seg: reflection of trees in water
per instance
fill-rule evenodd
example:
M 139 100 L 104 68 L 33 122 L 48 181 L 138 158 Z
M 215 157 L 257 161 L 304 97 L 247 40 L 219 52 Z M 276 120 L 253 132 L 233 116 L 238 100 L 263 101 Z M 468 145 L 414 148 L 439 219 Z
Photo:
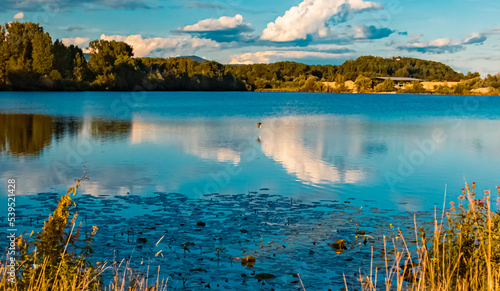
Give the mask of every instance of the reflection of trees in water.
M 112 138 L 121 137 L 126 138 L 130 134 L 132 125 L 130 121 L 108 120 L 91 120 L 91 130 L 90 135 L 95 138 L 102 139 L 106 140 Z
M 55 117 L 48 115 L 26 114 L 0 114 L 0 152 L 8 151 L 15 156 L 26 155 L 39 155 L 43 149 L 51 144 L 53 136 L 57 142 L 65 136 L 70 136 L 77 135 L 85 125 L 84 119 L 80 117 Z M 105 120 L 94 119 L 90 121 L 90 136 L 97 139 L 122 138 L 126 138 L 130 134 L 131 126 L 131 122 L 127 121 Z
M 47 146 L 51 144 L 53 117 L 46 115 L 20 114 L 0 114 L 0 140 L 1 150 L 4 151 L 8 149 L 13 155 L 25 155 L 23 154 L 37 155 Z
M 53 130 L 54 136 L 56 140 L 60 140 L 62 138 L 66 135 L 75 135 L 82 127 L 83 121 L 81 117 L 63 117 L 59 116 L 53 118 L 54 121 L 53 126 Z

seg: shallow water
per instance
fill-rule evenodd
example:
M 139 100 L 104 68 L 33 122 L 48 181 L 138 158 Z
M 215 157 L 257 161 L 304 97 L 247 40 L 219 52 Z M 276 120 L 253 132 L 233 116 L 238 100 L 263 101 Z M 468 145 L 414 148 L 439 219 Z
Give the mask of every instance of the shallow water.
M 267 188 L 273 193 L 308 201 L 349 198 L 374 200 L 382 207 L 400 210 L 426 210 L 443 201 L 446 184 L 449 196 L 456 198 L 465 181 L 478 181 L 484 189 L 494 188 L 500 166 L 499 98 L 458 96 L 278 93 L 228 92 L 137 92 L 32 93 L 2 92 L 0 96 L 0 178 L 2 186 L 12 177 L 18 180 L 18 194 L 46 192 L 62 192 L 86 170 L 91 180 L 83 186 L 83 192 L 91 194 L 125 194 L 146 195 L 155 192 L 177 192 L 195 198 L 207 193 L 237 194 Z M 257 128 L 256 122 L 263 122 L 262 129 Z
M 168 290 L 203 290 L 208 288 L 218 290 L 302 290 L 297 273 L 301 276 L 307 289 L 324 290 L 340 290 L 347 284 L 351 290 L 359 289 L 359 275 L 369 276 L 371 267 L 374 275 L 377 268 L 378 286 L 382 288 L 385 272 L 384 237 L 388 242 L 388 249 L 392 249 L 393 243 L 400 249 L 404 249 L 402 241 L 395 238 L 401 230 L 409 240 L 415 237 L 413 226 L 415 216 L 420 226 L 426 226 L 425 217 L 432 217 L 431 213 L 395 212 L 391 210 L 378 208 L 375 201 L 346 201 L 324 200 L 312 203 L 306 203 L 278 195 L 262 192 L 234 195 L 212 194 L 193 199 L 177 193 L 155 193 L 149 196 L 129 195 L 107 196 L 79 195 L 75 200 L 77 207 L 71 212 L 77 212 L 83 225 L 81 233 L 90 232 L 92 224 L 99 226 L 93 247 L 92 262 L 107 262 L 107 266 L 125 265 L 142 274 L 150 274 L 149 282 L 155 282 L 157 273 L 164 279 L 168 278 Z M 47 214 L 57 202 L 58 195 L 44 193 L 21 196 L 18 215 L 25 218 L 17 228 L 40 229 Z M 113 272 L 110 268 L 103 275 L 104 284 L 112 283 Z M 249 265 L 241 261 L 248 256 L 255 257 L 255 263 Z M 330 244 L 338 240 L 346 241 L 341 249 Z M 259 281 L 259 274 L 270 274 L 275 277 Z M 389 250 L 387 257 L 390 266 L 394 263 L 392 254 Z M 366 235 L 360 235 L 358 231 L 364 231 Z M 7 235 L 0 230 L 0 235 Z

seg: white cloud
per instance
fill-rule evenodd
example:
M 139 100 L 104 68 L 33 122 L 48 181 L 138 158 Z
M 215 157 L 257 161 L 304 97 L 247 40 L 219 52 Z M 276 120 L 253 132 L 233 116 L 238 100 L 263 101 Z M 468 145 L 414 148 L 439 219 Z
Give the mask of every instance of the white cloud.
M 449 38 L 443 38 L 430 41 L 419 41 L 421 40 L 411 41 L 406 44 L 396 47 L 400 50 L 405 50 L 409 52 L 415 52 L 435 54 L 451 53 L 455 53 L 460 51 L 464 49 L 464 45 L 460 42 L 456 42 Z
M 17 13 L 14 17 L 14 19 L 23 19 L 24 17 L 24 13 L 22 12 Z
M 500 27 L 494 26 L 490 29 L 484 30 L 480 32 L 471 33 L 461 40 L 456 41 L 450 38 L 443 38 L 430 41 L 421 41 L 422 35 L 417 35 L 408 42 L 397 47 L 400 50 L 405 50 L 411 52 L 415 52 L 435 54 L 456 53 L 465 50 L 467 46 L 475 45 L 479 46 L 484 44 L 490 36 L 499 35 L 500 33 Z
M 88 45 L 89 38 L 76 37 L 74 38 L 64 38 L 62 39 L 62 43 L 67 46 L 72 45 L 79 46 L 83 44 L 86 46 Z
M 388 28 L 378 28 L 372 25 L 371 26 L 361 25 L 354 29 L 354 37 L 357 39 L 381 39 L 390 36 L 394 31 Z
M 252 38 L 248 33 L 254 31 L 249 24 L 245 23 L 242 15 L 238 14 L 233 17 L 223 16 L 217 19 L 209 19 L 201 20 L 197 23 L 192 25 L 188 25 L 173 31 L 176 33 L 190 34 L 194 37 L 209 39 L 219 42 L 229 42 L 241 40 L 248 40 Z
M 350 55 L 347 53 L 335 53 L 316 51 L 309 51 L 289 50 L 283 51 L 273 50 L 265 51 L 248 53 L 233 55 L 230 64 L 245 64 L 264 63 L 277 62 L 275 61 L 294 59 L 303 59 L 307 58 L 316 59 L 336 59 Z
M 315 35 L 322 37 L 326 37 L 328 33 L 327 23 L 336 15 L 344 16 L 350 13 L 379 9 L 383 8 L 381 4 L 362 0 L 304 0 L 302 3 L 289 9 L 284 15 L 279 17 L 273 22 L 269 23 L 262 33 L 261 39 L 279 42 L 292 41 L 300 39 L 307 39 L 308 36 Z
M 242 15 L 238 14 L 233 17 L 222 16 L 218 19 L 208 19 L 202 20 L 195 24 L 185 26 L 181 29 L 184 31 L 218 31 L 237 28 L 241 26 L 246 26 L 245 22 Z
M 178 36 L 163 38 L 159 37 L 153 38 L 143 38 L 142 35 L 135 35 L 125 36 L 117 35 L 107 36 L 103 34 L 101 37 L 102 40 L 109 40 L 122 41 L 132 46 L 134 50 L 134 56 L 138 57 L 149 56 L 153 55 L 162 57 L 177 56 L 181 54 L 186 55 L 192 54 L 200 48 L 217 48 L 221 45 L 212 40 L 206 39 L 195 38 L 188 35 L 184 36 Z

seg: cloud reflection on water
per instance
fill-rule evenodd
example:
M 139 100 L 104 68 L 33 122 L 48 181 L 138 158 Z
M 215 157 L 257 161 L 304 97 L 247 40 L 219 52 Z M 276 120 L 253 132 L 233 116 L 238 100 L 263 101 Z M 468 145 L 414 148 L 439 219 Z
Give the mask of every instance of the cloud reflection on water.
M 500 160 L 500 136 L 496 134 L 500 121 L 488 120 L 462 119 L 460 129 L 452 129 L 450 120 L 443 118 L 415 119 L 403 121 L 370 119 L 365 116 L 343 115 L 311 115 L 264 118 L 236 117 L 175 119 L 137 114 L 130 120 L 115 120 L 91 116 L 79 117 L 24 114 L 0 114 L 0 157 L 2 162 L 0 176 L 2 180 L 15 176 L 25 181 L 20 187 L 21 194 L 61 190 L 81 174 L 85 167 L 91 174 L 92 181 L 84 190 L 91 194 L 147 194 L 155 191 L 178 192 L 191 196 L 193 188 L 203 189 L 204 185 L 213 182 L 212 174 L 221 171 L 229 164 L 241 171 L 219 190 L 225 193 L 244 193 L 266 187 L 271 188 L 271 192 L 302 198 L 321 199 L 337 199 L 341 194 L 363 199 L 384 199 L 407 209 L 415 209 L 415 197 L 439 197 L 446 182 L 450 189 L 461 189 L 463 180 L 484 179 L 494 182 L 494 176 L 498 169 L 496 161 Z M 398 185 L 396 191 L 390 192 L 383 175 L 388 171 L 397 171 L 400 155 L 406 156 L 419 147 L 414 141 L 428 138 L 434 128 L 443 128 L 448 138 L 436 147 L 435 153 L 416 169 L 413 175 Z M 53 163 L 65 164 L 68 158 L 68 149 L 75 150 L 88 140 L 92 143 L 92 151 L 67 167 L 66 180 L 58 185 Z M 243 151 L 249 148 L 256 151 L 255 158 L 249 159 Z M 257 121 L 263 123 L 261 130 L 256 125 Z M 476 162 L 488 161 L 477 167 Z

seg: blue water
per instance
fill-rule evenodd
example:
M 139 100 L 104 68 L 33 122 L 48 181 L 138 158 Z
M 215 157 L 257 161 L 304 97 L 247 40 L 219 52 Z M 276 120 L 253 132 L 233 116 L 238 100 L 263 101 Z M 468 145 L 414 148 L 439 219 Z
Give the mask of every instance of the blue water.
M 360 201 L 373 200 L 381 207 L 415 211 L 432 209 L 436 204 L 442 205 L 446 186 L 448 200 L 456 199 L 465 181 L 477 181 L 480 190 L 493 189 L 500 181 L 500 98 L 481 96 L 273 93 L 235 92 L 136 92 L 30 93 L 4 92 L 0 94 L 0 156 L 0 185 L 5 189 L 7 179 L 16 178 L 19 195 L 46 192 L 62 192 L 85 171 L 90 179 L 82 188 L 84 192 L 96 195 L 109 194 L 124 194 L 149 195 L 155 192 L 174 192 L 196 197 L 206 193 L 246 193 L 260 190 L 304 200 L 315 201 L 323 199 Z M 262 129 L 257 127 L 256 122 L 262 122 Z

